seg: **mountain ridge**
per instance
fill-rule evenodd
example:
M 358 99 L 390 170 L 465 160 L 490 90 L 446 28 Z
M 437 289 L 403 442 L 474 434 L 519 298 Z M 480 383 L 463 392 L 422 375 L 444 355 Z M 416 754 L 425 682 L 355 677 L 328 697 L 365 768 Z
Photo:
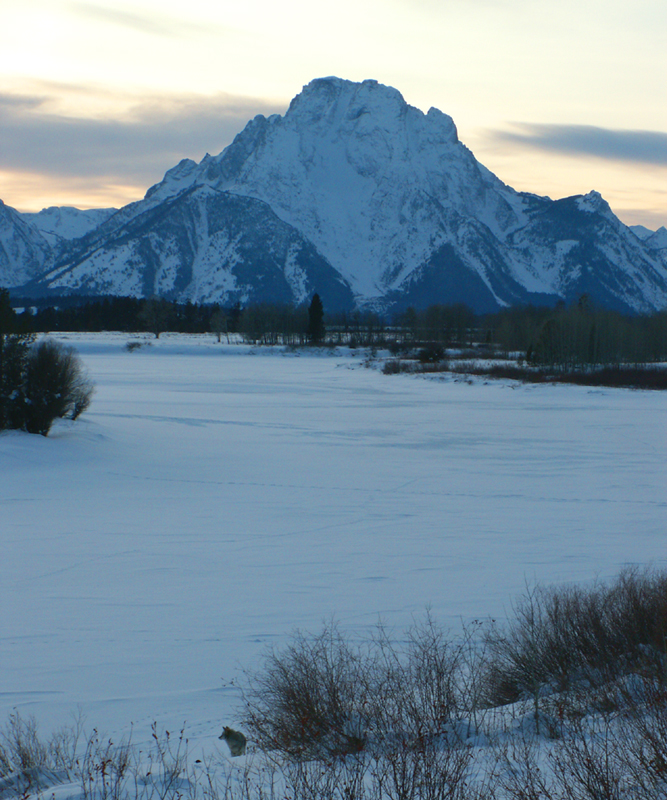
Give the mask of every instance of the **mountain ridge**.
M 22 236 L 35 232 L 32 248 L 23 248 L 29 265 L 6 273 L 26 276 L 21 288 L 35 292 L 71 292 L 130 293 L 209 302 L 305 302 L 307 295 L 319 290 L 328 308 L 371 307 L 381 311 L 434 302 L 465 302 L 476 310 L 492 310 L 509 305 L 569 301 L 586 292 L 599 305 L 641 314 L 667 307 L 667 234 L 634 232 L 621 223 L 598 192 L 557 200 L 516 191 L 479 163 L 459 138 L 452 118 L 433 107 L 426 114 L 406 103 L 399 91 L 370 80 L 357 83 L 331 77 L 312 80 L 292 101 L 284 115 L 255 116 L 221 153 L 196 162 L 185 158 L 165 173 L 164 179 L 147 190 L 144 199 L 104 214 L 79 237 L 58 240 L 49 251 L 44 249 L 45 234 L 27 220 Z

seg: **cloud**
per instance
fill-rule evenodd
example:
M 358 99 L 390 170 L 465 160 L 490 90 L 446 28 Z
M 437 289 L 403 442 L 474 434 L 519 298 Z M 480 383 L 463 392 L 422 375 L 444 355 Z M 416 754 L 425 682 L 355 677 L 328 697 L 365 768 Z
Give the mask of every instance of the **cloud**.
M 595 157 L 610 160 L 659 165 L 667 165 L 667 133 L 641 130 L 619 130 L 602 128 L 594 126 L 518 123 L 514 125 L 517 131 L 492 131 L 491 136 L 495 141 L 521 145 L 543 150 L 577 156 Z
M 68 4 L 70 9 L 77 16 L 90 19 L 104 23 L 110 23 L 125 27 L 141 33 L 170 37 L 180 37 L 204 34 L 218 34 L 224 31 L 220 26 L 196 24 L 185 20 L 166 16 L 157 17 L 153 14 L 119 10 L 118 8 L 82 2 L 73 2 Z
M 64 181 L 87 179 L 93 184 L 99 182 L 148 187 L 185 156 L 199 160 L 207 151 L 217 155 L 257 113 L 269 114 L 284 111 L 284 107 L 254 98 L 220 94 L 210 97 L 193 96 L 153 97 L 128 103 L 125 109 L 112 116 L 80 117 L 59 110 L 53 98 L 47 96 L 5 93 L 0 95 L 0 171 L 60 178 Z M 11 204 L 12 198 L 2 198 Z
M 32 109 L 43 105 L 48 100 L 43 96 L 37 96 L 23 95 L 11 93 L 0 92 L 0 115 L 3 106 L 25 109 Z

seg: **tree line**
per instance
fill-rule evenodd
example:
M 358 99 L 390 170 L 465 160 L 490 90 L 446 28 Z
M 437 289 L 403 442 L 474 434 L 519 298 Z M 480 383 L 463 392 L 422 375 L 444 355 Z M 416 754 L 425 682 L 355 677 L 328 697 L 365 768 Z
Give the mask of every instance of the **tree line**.
M 488 319 L 493 341 L 506 353 L 523 353 L 528 362 L 540 366 L 564 370 L 625 364 L 640 365 L 667 360 L 667 310 L 648 315 L 627 316 L 617 311 L 594 307 L 587 296 L 583 295 L 578 302 L 568 307 L 562 304 L 553 309 L 522 308 L 505 310 Z
M 13 305 L 24 309 L 14 317 L 16 329 L 26 333 L 43 333 L 64 331 L 83 332 L 117 331 L 126 332 L 147 331 L 158 337 L 164 332 L 195 333 L 215 332 L 219 340 L 232 333 L 241 334 L 246 341 L 265 344 L 305 344 L 309 342 L 321 342 L 325 337 L 324 310 L 319 295 L 315 294 L 309 303 L 297 306 L 265 303 L 243 307 L 238 303 L 228 308 L 218 304 L 179 303 L 163 298 L 103 297 L 75 296 L 44 299 L 14 298 Z
M 310 303 L 296 306 L 266 303 L 243 307 L 238 303 L 230 308 L 215 304 L 179 303 L 162 298 L 98 297 L 73 297 L 14 300 L 14 306 L 22 302 L 26 309 L 17 316 L 17 324 L 26 332 L 87 331 L 148 331 L 158 337 L 164 331 L 191 333 L 213 332 L 219 339 L 239 333 L 247 343 L 299 345 L 310 343 L 372 347 L 403 347 L 433 345 L 448 347 L 464 347 L 483 344 L 503 355 L 516 355 L 535 365 L 569 370 L 593 366 L 652 363 L 667 359 L 667 310 L 648 315 L 628 316 L 617 311 L 595 307 L 585 295 L 570 307 L 562 303 L 554 307 L 517 307 L 504 309 L 492 314 L 478 315 L 465 305 L 432 305 L 424 309 L 408 308 L 392 315 L 368 310 L 327 314 L 316 294 Z
M 85 332 L 109 331 L 134 332 L 141 330 L 153 332 L 157 329 L 190 333 L 204 333 L 212 330 L 211 319 L 220 307 L 212 305 L 187 303 L 180 304 L 163 299 L 152 298 L 148 299 L 117 296 L 66 296 L 55 298 L 13 298 L 12 306 L 24 309 L 18 316 L 18 321 L 24 330 L 39 333 L 64 331 Z M 239 306 L 225 310 L 231 330 L 235 330 L 240 310 Z

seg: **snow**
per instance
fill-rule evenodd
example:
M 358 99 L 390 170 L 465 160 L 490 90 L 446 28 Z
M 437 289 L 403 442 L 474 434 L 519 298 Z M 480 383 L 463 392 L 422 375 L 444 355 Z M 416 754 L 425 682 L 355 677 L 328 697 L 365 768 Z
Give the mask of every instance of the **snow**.
M 91 293 L 102 293 L 106 291 L 111 295 L 141 297 L 143 293 L 142 276 L 135 268 L 136 250 L 133 243 L 122 243 L 107 253 L 97 249 L 92 251 L 88 257 L 71 267 L 54 270 L 52 285 L 61 289 L 72 289 L 91 286 Z
M 659 250 L 667 249 L 667 229 L 663 226 L 650 236 L 647 243 L 652 249 Z
M 346 629 L 359 634 L 381 617 L 391 626 L 403 627 L 430 606 L 435 618 L 455 630 L 467 619 L 501 617 L 528 582 L 584 582 L 614 576 L 623 564 L 665 564 L 664 527 L 667 498 L 663 394 L 659 393 L 383 375 L 346 350 L 321 353 L 217 344 L 214 336 L 165 335 L 130 354 L 123 334 L 63 335 L 78 349 L 98 388 L 90 409 L 77 423 L 58 423 L 48 438 L 13 432 L 0 435 L 0 573 L 1 623 L 0 720 L 15 708 L 35 716 L 44 732 L 68 723 L 80 707 L 91 727 L 116 736 L 132 730 L 135 744 L 150 739 L 150 722 L 178 731 L 185 721 L 192 747 L 215 747 L 222 724 L 233 724 L 239 696 L 234 685 L 243 670 L 257 668 L 264 647 L 282 643 L 295 628 L 314 630 L 333 616 Z
M 406 263 L 413 269 L 427 259 L 433 249 L 433 231 L 441 227 L 443 208 L 461 207 L 482 217 L 498 232 L 495 210 L 501 196 L 511 203 L 515 193 L 486 170 L 483 176 L 474 157 L 459 141 L 452 118 L 432 108 L 427 115 L 407 104 L 397 90 L 371 81 L 356 83 L 335 78 L 312 80 L 294 100 L 285 116 L 265 125 L 266 133 L 237 174 L 215 184 L 220 188 L 266 201 L 278 216 L 304 234 L 367 301 L 398 285 L 389 276 Z M 215 159 L 222 166 L 229 157 L 227 150 Z
M 196 179 L 197 163 L 191 159 L 185 158 L 180 161 L 177 165 L 166 172 L 163 180 L 159 183 L 149 188 L 146 193 L 145 199 L 152 198 L 153 201 L 162 200 L 173 195 L 177 194 L 185 189 L 189 188 Z
M 260 201 L 265 221 L 275 215 L 316 251 L 320 267 L 350 287 L 358 307 L 386 311 L 402 303 L 420 306 L 430 294 L 436 302 L 466 302 L 478 311 L 536 301 L 535 293 L 568 300 L 587 292 L 600 307 L 624 308 L 631 313 L 651 313 L 664 307 L 667 288 L 667 232 L 635 227 L 633 234 L 615 217 L 599 192 L 592 191 L 556 208 L 551 200 L 513 190 L 482 165 L 459 139 L 452 118 L 432 107 L 427 114 L 407 104 L 397 90 L 372 80 L 354 82 L 332 77 L 310 81 L 283 115 L 255 116 L 222 153 L 195 161 L 184 158 L 147 191 L 144 199 L 116 211 L 51 208 L 27 216 L 1 206 L 0 235 L 0 281 L 15 287 L 35 278 L 42 287 L 100 293 L 141 295 L 149 289 L 176 299 L 233 305 L 243 296 L 265 298 L 261 277 L 254 274 L 256 250 L 270 248 L 282 237 L 274 223 L 257 224 L 258 204 L 238 202 L 232 215 L 221 211 L 241 198 Z M 316 271 L 294 273 L 289 258 L 284 263 L 293 303 L 299 303 L 316 288 L 324 296 Z M 579 239 L 583 225 L 592 244 L 569 254 L 559 240 Z M 348 310 L 353 298 L 344 293 L 329 310 Z M 63 247 L 67 240 L 89 234 L 78 246 Z M 487 288 L 474 295 L 468 281 Z M 226 235 L 218 239 L 212 232 L 222 225 Z M 227 246 L 239 237 L 244 246 Z
M 104 222 L 116 212 L 116 208 L 82 210 L 72 207 L 49 207 L 35 213 L 23 213 L 22 217 L 38 229 L 51 245 L 56 245 L 59 241 L 75 239 L 85 235 Z
M 285 116 L 256 117 L 226 150 L 217 156 L 206 156 L 198 166 L 186 159 L 166 174 L 164 180 L 146 193 L 151 203 L 171 197 L 196 182 L 267 202 L 278 216 L 308 238 L 353 287 L 362 300 L 373 299 L 396 287 L 447 238 L 442 228 L 453 235 L 442 209 L 458 208 L 480 219 L 502 239 L 507 230 L 527 223 L 521 197 L 482 166 L 459 140 L 452 118 L 432 107 L 427 115 L 407 104 L 397 90 L 372 80 L 356 83 L 332 77 L 311 81 L 292 102 Z M 516 271 L 523 276 L 523 264 Z
M 635 234 L 640 240 L 645 241 L 656 232 L 644 226 L 640 225 L 632 225 L 628 227 L 635 233 Z
M 24 219 L 20 213 L 6 205 L 0 199 L 0 285 L 5 286 L 16 286 L 30 280 L 46 268 L 49 264 L 51 257 L 49 245 L 44 237 L 37 229 Z

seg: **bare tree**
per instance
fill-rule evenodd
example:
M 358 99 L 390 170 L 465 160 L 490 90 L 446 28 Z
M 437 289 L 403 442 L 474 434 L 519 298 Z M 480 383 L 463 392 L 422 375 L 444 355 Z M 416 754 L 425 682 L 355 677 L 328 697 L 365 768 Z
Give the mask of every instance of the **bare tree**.
M 75 350 L 50 339 L 45 339 L 32 346 L 27 356 L 21 391 L 23 395 L 23 428 L 30 433 L 37 433 L 47 436 L 54 419 L 68 417 L 74 420 L 89 406 L 94 389 Z

